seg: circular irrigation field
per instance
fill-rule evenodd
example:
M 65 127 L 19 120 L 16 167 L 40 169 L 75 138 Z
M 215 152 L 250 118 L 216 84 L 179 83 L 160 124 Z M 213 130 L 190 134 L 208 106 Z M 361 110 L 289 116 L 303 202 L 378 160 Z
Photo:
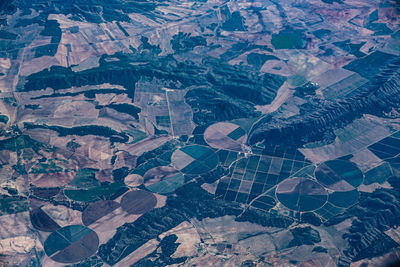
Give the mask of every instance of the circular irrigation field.
M 130 214 L 143 214 L 149 211 L 155 207 L 157 203 L 157 199 L 154 195 L 153 193 L 147 191 L 141 190 L 135 190 L 125 194 L 122 198 L 120 203 L 123 210 Z
M 89 205 L 86 208 L 82 213 L 82 221 L 85 226 L 88 226 L 95 222 L 101 218 L 107 215 L 115 210 L 121 206 L 118 202 L 111 200 L 102 200 L 97 202 L 96 202 Z
M 33 227 L 38 230 L 46 232 L 52 232 L 58 230 L 60 227 L 48 214 L 39 207 L 31 209 L 30 210 L 30 219 Z
M 167 166 L 161 166 L 152 169 L 147 172 L 144 176 L 144 184 L 146 188 L 153 192 L 163 194 L 167 194 L 173 192 L 178 188 L 184 184 L 184 178 L 183 174 L 174 168 Z
M 277 186 L 276 193 L 277 198 L 283 205 L 292 210 L 297 211 L 312 211 L 317 209 L 323 206 L 326 202 L 328 198 L 328 193 L 323 186 L 322 186 L 317 182 L 310 179 L 299 177 L 294 177 L 296 178 L 287 179 L 283 181 Z
M 129 188 L 140 186 L 142 183 L 143 185 L 143 177 L 141 175 L 135 174 L 130 174 L 124 178 L 124 182 L 126 186 L 131 187 Z
M 329 195 L 329 200 L 328 198 L 329 203 L 341 208 L 348 208 L 357 203 L 358 202 L 359 194 L 358 190 L 354 188 L 354 190 L 342 192 L 334 192 L 330 194 Z
M 243 151 L 243 145 L 246 141 L 247 137 L 246 131 L 239 126 L 233 123 L 225 122 L 220 122 L 212 125 L 207 128 L 204 134 L 204 139 L 210 146 L 215 148 L 240 152 Z
M 217 166 L 218 162 L 218 156 L 213 150 L 208 147 L 200 145 L 189 145 L 175 150 L 172 156 L 172 162 L 175 167 L 181 171 L 186 174 L 193 174 L 193 175 L 206 173 L 212 170 Z
M 337 192 L 343 192 L 352 191 L 356 189 L 363 181 L 363 174 L 359 168 L 353 163 L 349 161 L 343 160 L 331 160 L 323 163 L 318 166 L 315 172 L 315 176 L 318 181 L 324 186 L 328 188 Z
M 44 248 L 46 255 L 50 257 L 54 261 L 62 263 L 73 263 L 78 262 L 92 255 L 97 251 L 99 244 L 99 239 L 96 233 L 91 229 L 81 225 L 71 225 L 62 228 L 50 234 L 44 243 Z

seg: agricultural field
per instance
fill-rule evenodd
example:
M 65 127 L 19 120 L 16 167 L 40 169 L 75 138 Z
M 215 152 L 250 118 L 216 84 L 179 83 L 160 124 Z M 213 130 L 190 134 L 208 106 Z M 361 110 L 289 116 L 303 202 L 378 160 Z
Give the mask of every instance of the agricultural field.
M 400 260 L 400 2 L 396 0 L 254 0 L 154 1 L 92 0 L 2 0 L 0 4 L 0 266 L 42 266 L 46 267 L 111 266 L 258 266 L 343 267 L 396 266 Z

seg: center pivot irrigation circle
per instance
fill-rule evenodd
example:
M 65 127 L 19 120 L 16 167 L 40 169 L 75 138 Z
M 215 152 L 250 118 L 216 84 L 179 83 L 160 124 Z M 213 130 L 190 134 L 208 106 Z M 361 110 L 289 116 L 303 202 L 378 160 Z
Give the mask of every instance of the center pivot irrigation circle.
M 143 183 L 143 177 L 137 174 L 130 174 L 124 178 L 124 184 L 131 188 L 139 186 Z
M 122 197 L 120 204 L 122 209 L 128 213 L 131 214 L 143 214 L 149 211 L 155 207 L 157 203 L 157 199 L 154 195 L 153 193 L 147 191 L 141 190 L 136 190 L 129 192 Z
M 167 194 L 173 192 L 178 188 L 184 184 L 184 178 L 183 174 L 176 169 L 168 166 L 160 166 L 152 169 L 145 173 L 144 177 L 144 184 L 147 189 L 153 192 L 163 194 Z
M 342 192 L 351 191 L 355 189 L 362 183 L 363 179 L 363 175 L 360 169 L 353 163 L 349 161 L 343 160 L 331 160 L 320 164 L 317 168 L 315 172 L 315 176 L 318 181 L 325 187 L 338 192 Z
M 204 134 L 204 138 L 207 143 L 212 147 L 219 149 L 221 149 L 242 152 L 243 150 L 243 146 L 246 141 L 247 137 L 246 131 L 241 128 L 240 126 L 233 123 L 227 122 L 219 122 L 212 125 L 207 128 Z
M 93 203 L 89 204 L 82 213 L 82 221 L 85 226 L 88 226 L 100 219 L 109 214 L 121 206 L 118 202 L 111 200 L 100 200 L 100 201 Z
M 292 210 L 299 211 L 312 211 L 317 209 L 323 206 L 326 202 L 328 198 L 328 193 L 323 186 L 322 186 L 317 182 L 310 179 L 299 177 L 294 177 L 296 178 L 287 179 L 280 183 L 277 187 L 276 191 L 276 195 L 278 199 L 283 205 Z
M 199 145 L 189 145 L 175 150 L 172 156 L 172 162 L 174 166 L 182 172 L 186 174 L 193 174 L 193 175 L 206 173 L 212 170 L 217 166 L 218 162 L 218 158 L 216 153 L 210 148 L 205 146 Z
M 81 261 L 91 256 L 97 251 L 99 243 L 99 239 L 97 235 L 94 231 L 87 227 L 80 225 L 69 225 L 58 230 L 50 234 L 44 243 L 44 248 L 46 255 L 50 257 L 54 261 L 62 263 L 73 263 Z

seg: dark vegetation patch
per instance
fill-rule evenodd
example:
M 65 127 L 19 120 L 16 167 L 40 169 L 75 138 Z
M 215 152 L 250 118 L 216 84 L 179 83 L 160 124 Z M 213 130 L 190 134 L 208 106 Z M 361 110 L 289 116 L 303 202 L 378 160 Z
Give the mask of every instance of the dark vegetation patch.
M 28 203 L 26 198 L 21 196 L 16 196 L 0 195 L 0 215 L 14 214 L 16 213 L 28 211 Z
M 20 136 L 15 136 L 7 139 L 1 140 L 0 141 L 0 150 L 7 150 L 15 152 L 24 149 L 28 148 L 32 148 L 36 153 L 43 147 L 42 143 L 39 142 L 33 139 L 26 135 L 18 135 Z
M 176 35 L 174 35 L 171 41 L 172 47 L 175 51 L 175 52 L 179 52 L 191 50 L 197 46 L 206 46 L 207 42 L 205 38 L 200 36 L 191 36 L 191 33 L 186 33 L 180 32 Z
M 70 31 L 70 33 L 74 34 L 79 32 L 79 26 L 72 26 L 66 29 L 69 31 Z
M 124 34 L 126 37 L 129 37 L 129 34 L 128 33 L 123 27 L 118 20 L 116 23 L 119 28 Z
M 16 8 L 14 4 L 12 3 L 15 1 L 11 0 L 3 0 L 5 1 L 0 1 L 0 14 L 5 14 L 10 15 L 16 12 Z
M 2 123 L 6 124 L 9 120 L 8 116 L 6 115 L 0 114 L 0 123 Z
M 36 110 L 40 108 L 40 105 L 38 104 L 28 104 L 24 105 L 25 110 L 26 109 L 29 109 Z
M 81 145 L 73 140 L 69 141 L 66 145 L 66 149 L 67 148 L 72 151 L 75 152 L 77 148 L 81 147 Z
M 149 38 L 142 36 L 141 39 L 142 44 L 139 46 L 138 50 L 143 52 L 145 55 L 149 53 L 149 52 L 155 55 L 159 55 L 157 54 L 161 53 L 161 49 L 158 45 L 154 45 L 149 43 Z M 137 50 L 133 50 L 134 53 Z
M 247 117 L 248 118 L 260 116 L 260 112 L 256 112 L 252 104 L 244 102 L 234 98 L 228 97 L 222 93 L 216 92 L 206 88 L 199 88 L 190 91 L 186 94 L 185 98 L 187 102 L 192 108 L 195 113 L 193 119 L 196 124 L 202 125 L 218 121 L 224 121 L 239 118 Z
M 379 20 L 379 18 L 378 9 L 374 11 L 369 15 L 368 19 L 365 24 L 364 27 L 370 30 L 375 32 L 374 35 L 389 35 L 393 33 L 393 31 L 389 28 L 388 28 L 386 24 L 375 22 Z
M 308 226 L 306 227 L 297 227 L 289 230 L 293 234 L 293 238 L 290 242 L 288 246 L 289 247 L 295 247 L 303 245 L 313 245 L 316 243 L 322 242 L 321 241 L 320 235 L 318 231 Z
M 256 53 L 251 53 L 247 55 L 247 63 L 253 66 L 257 69 L 259 69 L 263 66 L 266 61 L 271 60 L 279 60 L 279 58 L 275 56 L 271 55 L 262 54 Z
M 274 49 L 302 49 L 306 48 L 307 44 L 307 40 L 302 30 L 296 30 L 289 28 L 288 28 L 281 31 L 277 34 L 272 34 L 271 44 L 276 48 Z
M 303 97 L 309 96 L 313 96 L 316 94 L 316 90 L 319 89 L 319 86 L 316 84 L 309 82 L 307 82 L 307 83 L 299 87 L 296 87 L 295 89 L 294 96 Z
M 40 33 L 40 35 L 45 36 L 50 36 L 51 38 L 50 44 L 39 46 L 35 48 L 35 57 L 49 56 L 53 56 L 57 53 L 59 42 L 60 42 L 62 33 L 60 28 L 60 24 L 55 20 L 46 20 L 45 25 L 44 23 L 44 28 Z
M 174 233 L 165 237 L 161 240 L 159 245 L 157 249 L 156 249 L 151 253 L 139 261 L 135 263 L 135 266 L 141 267 L 152 266 L 165 266 L 182 263 L 186 261 L 187 257 L 171 258 L 172 255 L 176 250 L 180 244 L 176 242 L 178 238 Z
M 5 30 L 0 30 L 0 39 L 12 40 L 16 40 L 16 39 L 18 35 L 7 31 Z
M 328 250 L 326 248 L 319 246 L 317 246 L 313 248 L 312 252 L 324 253 L 328 253 Z
M 330 30 L 326 29 L 319 29 L 317 30 L 313 32 L 312 32 L 316 37 L 321 39 L 322 38 L 329 35 L 331 32 Z
M 62 31 L 61 33 L 60 24 L 56 21 L 58 20 L 47 20 L 44 25 L 44 29 L 40 32 L 40 35 L 44 36 L 48 36 L 52 37 L 51 43 L 58 43 L 61 39 Z
M 359 58 L 364 56 L 367 55 L 360 51 L 360 48 L 367 42 L 362 42 L 358 44 L 356 44 L 350 43 L 350 40 L 347 40 L 339 42 L 334 42 L 333 44 L 347 52 Z
M 136 119 L 138 120 L 139 118 L 138 113 L 142 112 L 140 108 L 130 104 L 124 103 L 121 104 L 115 104 L 103 105 L 105 106 L 100 105 L 96 106 L 96 109 L 104 108 L 104 107 L 113 109 L 119 112 L 124 113 L 130 115 Z
M 116 89 L 93 89 L 89 90 L 76 92 L 56 93 L 55 93 L 48 95 L 43 95 L 31 98 L 33 100 L 45 98 L 61 97 L 70 96 L 75 96 L 83 94 L 86 97 L 91 99 L 95 98 L 97 94 L 113 94 L 113 93 L 118 95 L 120 94 L 124 94 L 128 93 L 124 90 Z
M 188 143 L 190 143 L 202 145 L 208 146 L 204 138 L 204 133 L 206 129 L 207 129 L 209 125 L 205 124 L 206 125 L 199 125 L 195 127 L 192 133 L 192 136 L 188 138 Z
M 30 195 L 30 198 L 37 199 L 42 201 L 46 201 L 56 206 L 60 205 L 74 210 L 81 211 L 81 212 L 86 208 L 87 204 L 87 203 L 82 202 L 72 201 L 66 198 L 66 197 L 59 193 L 61 189 L 59 188 L 41 188 L 35 187 L 31 184 L 31 189 L 33 193 L 33 194 Z
M 240 118 L 249 118 L 259 116 L 259 112 L 255 111 L 254 105 L 264 105 L 270 103 L 275 98 L 277 91 L 284 81 L 283 77 L 271 74 L 256 75 L 251 72 L 245 72 L 244 67 L 230 66 L 214 62 L 215 66 L 219 65 L 219 69 L 215 68 L 208 75 L 208 81 L 216 87 L 199 87 L 188 92 L 185 97 L 186 102 L 192 107 L 194 114 L 193 119 L 195 123 L 200 125 L 213 123 L 213 122 L 230 120 Z
M 218 167 L 211 171 L 204 174 L 201 174 L 200 177 L 201 178 L 203 182 L 211 184 L 215 182 L 223 176 L 228 174 L 228 170 L 225 168 L 221 166 L 218 166 Z
M 15 188 L 10 188 L 6 186 L 7 187 L 3 187 L 3 189 L 7 191 L 10 195 L 14 196 L 18 195 L 18 190 Z
M 399 40 L 400 38 L 400 30 L 396 31 L 396 32 L 392 34 L 392 38 Z
M 234 43 L 230 49 L 229 49 L 223 54 L 220 57 L 221 60 L 228 61 L 248 51 L 255 50 L 253 49 L 258 49 L 270 52 L 273 52 L 273 50 L 267 46 L 265 45 L 256 45 L 252 43 L 248 42 L 237 42 L 239 43 Z
M 101 137 L 109 138 L 110 142 L 118 142 L 123 143 L 127 142 L 129 138 L 126 134 L 122 132 L 120 133 L 108 127 L 96 125 L 78 126 L 70 128 L 59 126 L 40 125 L 36 124 L 28 123 L 24 123 L 24 127 L 27 129 L 35 129 L 35 128 L 52 130 L 57 132 L 59 136 L 64 137 L 64 136 L 73 135 L 81 136 L 90 135 L 103 136 Z
M 341 0 L 321 0 L 322 2 L 330 4 L 336 3 L 341 4 L 343 4 L 343 1 Z
M 304 223 L 308 223 L 315 226 L 320 226 L 322 223 L 321 219 L 316 215 L 312 212 L 304 212 L 302 213 L 301 214 L 300 221 Z
M 28 18 L 23 18 L 17 19 L 16 24 L 13 26 L 16 28 L 22 27 L 26 27 L 33 24 L 37 24 L 40 26 L 44 26 L 45 24 L 46 19 L 47 21 L 46 14 L 45 16 L 42 12 L 41 14 L 35 17 L 27 19 Z
M 35 56 L 36 58 L 44 56 L 55 56 L 55 55 L 57 52 L 58 48 L 58 44 L 48 44 L 36 47 L 35 48 Z
M 121 183 L 123 182 L 125 177 L 129 174 L 129 168 L 125 166 L 120 168 L 119 168 L 112 171 L 113 180 L 116 182 L 120 182 Z
M 221 28 L 226 31 L 244 31 L 248 28 L 245 25 L 245 20 L 241 15 L 239 11 L 235 11 L 231 13 L 228 7 L 229 6 L 225 6 L 221 8 L 221 13 L 225 19 L 225 21 L 222 26 Z

